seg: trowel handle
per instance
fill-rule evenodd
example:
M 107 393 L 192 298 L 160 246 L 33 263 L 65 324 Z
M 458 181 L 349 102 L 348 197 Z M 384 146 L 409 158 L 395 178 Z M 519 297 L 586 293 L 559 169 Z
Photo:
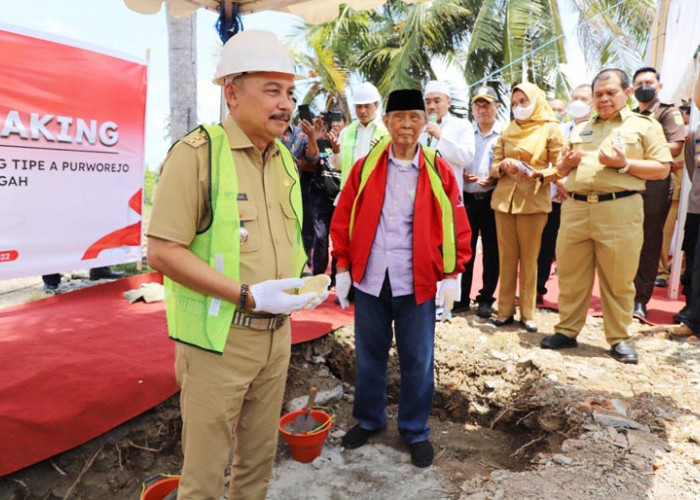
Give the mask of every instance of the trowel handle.
M 307 413 L 310 412 L 314 404 L 314 403 L 318 390 L 316 387 L 312 387 L 309 392 L 309 395 L 307 403 L 306 408 Z

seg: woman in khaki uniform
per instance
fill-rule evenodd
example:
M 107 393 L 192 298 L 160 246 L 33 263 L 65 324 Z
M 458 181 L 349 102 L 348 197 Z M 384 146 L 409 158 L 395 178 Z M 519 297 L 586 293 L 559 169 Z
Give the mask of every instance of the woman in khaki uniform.
M 511 99 L 514 120 L 507 125 L 500 136 L 495 147 L 490 175 L 498 180 L 492 198 L 491 205 L 495 212 L 500 268 L 500 288 L 498 298 L 498 317 L 492 321 L 498 327 L 514 322 L 516 285 L 519 271 L 520 322 L 530 332 L 538 331 L 534 318 L 535 312 L 537 265 L 541 235 L 551 208 L 549 182 L 557 178 L 555 164 L 563 147 L 563 138 L 559 124 L 541 89 L 530 83 L 523 83 L 513 87 Z

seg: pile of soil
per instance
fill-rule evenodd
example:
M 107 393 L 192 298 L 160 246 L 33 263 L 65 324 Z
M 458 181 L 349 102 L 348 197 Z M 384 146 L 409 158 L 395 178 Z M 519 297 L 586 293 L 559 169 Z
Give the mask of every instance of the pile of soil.
M 416 499 L 484 500 L 489 499 L 700 499 L 700 416 L 696 408 L 700 393 L 700 345 L 695 337 L 682 341 L 669 339 L 665 333 L 636 334 L 633 342 L 641 355 L 639 365 L 622 365 L 608 356 L 600 319 L 589 317 L 579 340 L 580 348 L 557 352 L 538 348 L 543 333 L 531 334 L 515 325 L 498 329 L 471 313 L 462 313 L 436 327 L 436 397 L 430 422 L 436 453 L 434 466 L 420 470 L 411 465 L 407 447 L 399 439 L 395 424 L 400 384 L 396 354 L 390 360 L 388 428 L 359 450 L 342 450 L 339 439 L 354 423 L 352 416 L 353 383 L 355 368 L 352 325 L 316 341 L 294 347 L 285 397 L 287 411 L 302 405 L 311 386 L 319 387 L 321 402 L 336 419 L 321 456 L 309 465 L 295 462 L 281 439 L 267 500 Z M 0 499 L 138 499 L 144 479 L 157 473 L 177 473 L 181 465 L 179 405 L 177 395 L 152 410 L 82 446 L 0 479 Z M 551 333 L 558 316 L 552 311 L 538 310 L 539 331 Z M 631 330 L 639 332 L 641 325 L 635 323 Z

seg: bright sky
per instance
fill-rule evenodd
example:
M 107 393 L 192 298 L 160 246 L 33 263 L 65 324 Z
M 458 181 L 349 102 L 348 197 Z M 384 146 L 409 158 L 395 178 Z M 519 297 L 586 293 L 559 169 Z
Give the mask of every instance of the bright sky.
M 156 15 L 143 15 L 132 11 L 120 0 L 22 0 L 0 0 L 1 22 L 37 31 L 49 33 L 94 46 L 98 50 L 105 47 L 143 60 L 150 49 L 147 104 L 145 161 L 149 168 L 157 169 L 170 146 L 170 140 L 167 136 L 166 126 L 169 109 L 167 30 L 164 7 Z M 221 43 L 214 27 L 218 14 L 200 9 L 197 14 L 198 119 L 202 122 L 212 122 L 218 120 L 219 88 L 211 83 Z M 267 29 L 275 32 L 282 41 L 298 22 L 298 18 L 285 14 L 268 12 L 244 16 L 243 21 L 246 29 Z M 568 75 L 573 86 L 590 79 L 579 70 L 585 67 L 582 56 L 577 48 L 573 31 L 577 17 L 564 16 L 564 27 L 567 35 L 567 50 L 570 54 Z

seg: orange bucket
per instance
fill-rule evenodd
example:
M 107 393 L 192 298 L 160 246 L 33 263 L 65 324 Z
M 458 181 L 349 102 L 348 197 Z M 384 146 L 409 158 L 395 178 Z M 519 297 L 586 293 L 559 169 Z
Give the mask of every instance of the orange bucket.
M 316 428 L 306 433 L 294 434 L 284 428 L 289 425 L 299 416 L 304 414 L 306 410 L 305 408 L 287 414 L 281 417 L 279 427 L 281 433 L 285 441 L 288 445 L 293 458 L 298 461 L 304 463 L 308 463 L 312 461 L 321 454 L 323 447 L 325 441 L 332 423 L 332 417 L 323 411 L 312 409 L 310 415 L 318 424 Z
M 180 480 L 179 476 L 172 477 L 166 476 L 157 476 L 159 479 L 149 485 L 143 492 L 140 500 L 162 500 L 170 493 L 177 488 Z M 150 477 L 146 482 L 150 481 Z

